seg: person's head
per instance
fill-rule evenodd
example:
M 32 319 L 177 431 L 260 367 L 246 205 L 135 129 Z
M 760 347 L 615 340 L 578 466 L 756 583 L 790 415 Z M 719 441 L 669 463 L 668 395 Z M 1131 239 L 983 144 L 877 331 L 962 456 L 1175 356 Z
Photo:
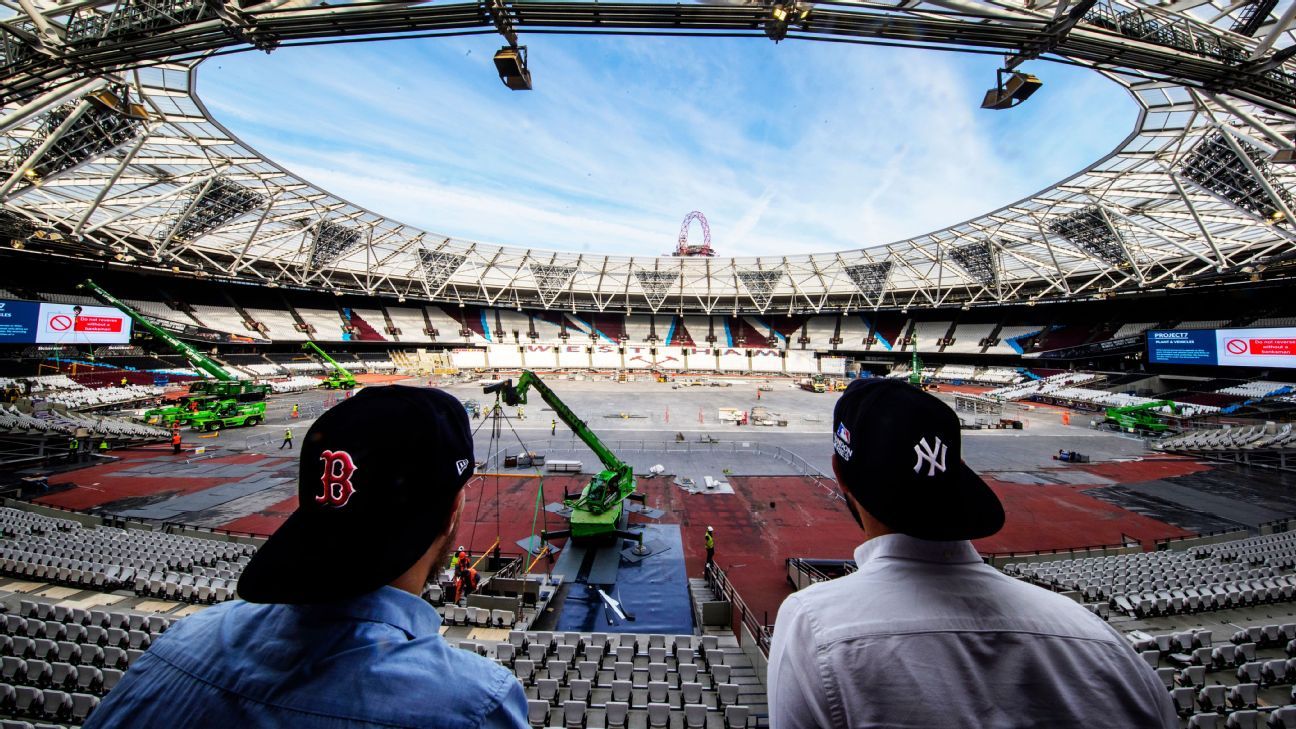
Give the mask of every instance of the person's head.
M 870 379 L 853 381 L 835 405 L 833 424 L 833 470 L 848 506 L 868 538 L 894 532 L 928 540 L 947 541 L 982 538 L 997 533 L 1004 523 L 1004 511 L 995 493 L 962 461 L 959 419 L 940 399 L 896 379 Z
M 708 526 L 707 528 L 707 532 L 709 533 L 713 533 L 714 531 L 714 527 L 712 526 Z
M 333 601 L 357 596 L 389 584 L 418 592 L 433 569 L 444 563 L 457 523 L 463 487 L 474 472 L 473 439 L 466 415 L 455 399 L 441 390 L 400 386 L 370 387 L 325 412 L 309 429 L 300 443 L 299 507 L 255 555 L 240 578 L 239 595 L 250 602 L 299 604 Z

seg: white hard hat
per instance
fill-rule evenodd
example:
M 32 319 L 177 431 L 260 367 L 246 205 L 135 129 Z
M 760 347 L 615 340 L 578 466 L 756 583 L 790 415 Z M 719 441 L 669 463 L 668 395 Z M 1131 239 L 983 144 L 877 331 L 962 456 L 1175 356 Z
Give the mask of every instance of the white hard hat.
M 465 547 L 461 545 L 457 548 L 456 552 L 457 551 L 465 551 Z
M 711 526 L 708 526 L 707 529 L 708 532 L 713 532 L 714 530 L 715 529 Z

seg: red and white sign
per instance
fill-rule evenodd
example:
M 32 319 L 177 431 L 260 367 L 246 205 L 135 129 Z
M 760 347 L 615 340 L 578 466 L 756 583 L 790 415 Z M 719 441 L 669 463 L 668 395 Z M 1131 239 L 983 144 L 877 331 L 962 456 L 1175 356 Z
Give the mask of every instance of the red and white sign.
M 1218 364 L 1222 366 L 1241 366 L 1275 368 L 1296 368 L 1296 328 L 1278 328 L 1234 329 L 1216 330 Z
M 52 344 L 126 344 L 130 342 L 131 322 L 127 316 L 114 308 L 65 304 L 42 303 L 39 310 L 36 342 Z

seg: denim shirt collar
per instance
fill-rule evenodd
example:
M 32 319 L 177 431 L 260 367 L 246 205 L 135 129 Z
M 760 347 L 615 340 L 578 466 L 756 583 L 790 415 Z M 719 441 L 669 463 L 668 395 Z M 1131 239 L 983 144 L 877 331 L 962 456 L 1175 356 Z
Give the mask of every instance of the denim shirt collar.
M 314 612 L 330 614 L 349 619 L 387 624 L 401 630 L 412 640 L 439 634 L 442 621 L 435 608 L 420 597 L 391 586 L 383 586 L 372 592 L 336 602 L 296 607 Z

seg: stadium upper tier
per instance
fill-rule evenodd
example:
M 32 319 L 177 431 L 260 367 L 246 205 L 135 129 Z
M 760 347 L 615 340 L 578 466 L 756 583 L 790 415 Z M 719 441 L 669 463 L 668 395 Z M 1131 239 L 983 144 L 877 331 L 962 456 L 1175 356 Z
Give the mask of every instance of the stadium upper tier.
M 0 10 L 0 92 L 3 96 L 0 235 L 33 251 L 103 257 L 123 265 L 165 267 L 183 273 L 269 284 L 500 307 L 667 313 L 803 313 L 1064 299 L 1291 275 L 1296 258 L 1296 219 L 1290 167 L 1296 112 L 1296 67 L 1292 66 L 1294 3 L 1183 0 L 1174 4 L 936 0 L 903 5 L 816 5 L 788 30 L 791 38 L 987 49 L 1027 58 L 1053 58 L 1090 67 L 1127 88 L 1141 110 L 1136 127 L 1118 148 L 1089 168 L 1027 199 L 921 237 L 849 251 L 756 258 L 627 257 L 509 248 L 418 230 L 330 194 L 266 159 L 214 121 L 194 92 L 199 64 L 213 52 L 334 39 L 487 32 L 498 23 L 518 30 L 765 35 L 777 30 L 771 6 L 574 3 L 301 5 L 295 0 L 229 4 L 179 0 L 94 0 L 65 4 L 25 0 Z M 789 241 L 789 248 L 815 250 L 815 240 Z

